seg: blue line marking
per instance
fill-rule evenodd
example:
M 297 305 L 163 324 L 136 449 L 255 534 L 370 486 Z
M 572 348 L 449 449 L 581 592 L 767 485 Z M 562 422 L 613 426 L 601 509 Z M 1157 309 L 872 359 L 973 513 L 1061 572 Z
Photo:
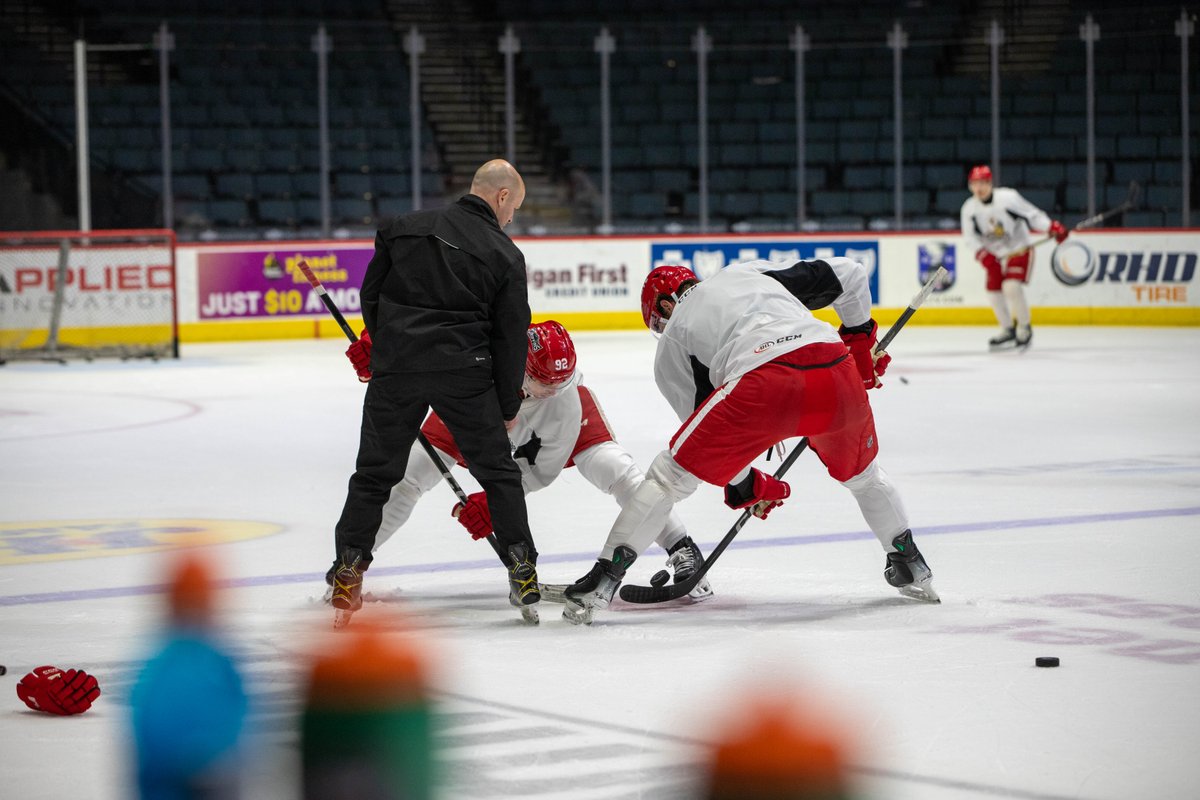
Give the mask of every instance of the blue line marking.
M 1176 517 L 1200 516 L 1200 506 L 1051 517 L 1041 517 L 922 527 L 916 529 L 919 537 L 960 533 L 972 533 Z M 52 602 L 66 602 L 160 594 L 167 592 L 168 584 L 149 585 L 106 588 L 0 596 L 0 607 Z M 876 538 L 873 533 L 868 530 L 843 532 L 806 536 L 775 537 L 731 542 L 730 549 L 744 549 L 795 546 Z M 393 576 L 439 572 L 466 571 L 499 567 L 496 559 L 372 568 L 371 576 Z M 245 588 L 322 581 L 323 569 L 311 572 L 251 577 L 221 581 L 221 588 Z M 538 564 L 588 562 L 596 556 L 597 551 L 540 556 Z M 705 542 L 704 550 L 711 550 L 717 542 Z

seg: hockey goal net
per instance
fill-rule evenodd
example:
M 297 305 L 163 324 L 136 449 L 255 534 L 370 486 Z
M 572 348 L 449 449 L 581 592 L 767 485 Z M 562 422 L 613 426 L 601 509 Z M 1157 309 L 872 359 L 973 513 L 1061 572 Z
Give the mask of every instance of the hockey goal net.
M 178 357 L 175 238 L 171 230 L 148 229 L 81 232 L 0 232 L 0 360 L 114 357 Z

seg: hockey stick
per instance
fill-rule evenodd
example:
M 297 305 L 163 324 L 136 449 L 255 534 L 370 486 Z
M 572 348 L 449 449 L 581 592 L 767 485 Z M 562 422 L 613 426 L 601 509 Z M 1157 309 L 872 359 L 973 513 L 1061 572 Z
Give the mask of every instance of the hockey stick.
M 1127 198 L 1119 205 L 1111 209 L 1096 214 L 1077 223 L 1071 230 L 1078 231 L 1094 227 L 1112 217 L 1136 208 L 1140 196 L 1141 186 L 1135 181 L 1131 181 L 1128 189 Z M 1014 255 L 1018 255 L 1033 249 L 1053 239 L 1052 235 L 1046 235 L 1020 250 L 1004 258 L 1010 258 Z
M 352 344 L 359 339 L 347 322 L 340 310 L 329 295 L 320 280 L 308 265 L 304 259 L 300 259 L 297 266 L 321 299 L 328 310 Z
M 342 330 L 352 343 L 359 340 L 319 279 L 302 258 L 298 263 L 298 267 L 317 293 Z M 423 433 L 418 431 L 417 440 L 441 473 L 462 504 L 466 505 L 468 499 L 465 493 Z M 503 563 L 507 563 L 503 548 L 493 535 L 488 535 L 487 540 Z
M 687 595 L 700 581 L 752 516 L 752 508 L 746 508 L 732 527 L 695 572 L 685 580 L 674 584 L 657 587 L 651 586 L 627 585 L 620 588 L 620 597 L 627 602 L 642 604 L 665 602 Z M 876 357 L 884 353 L 894 338 L 931 294 L 935 286 L 947 273 L 944 267 L 939 267 L 918 292 L 905 310 L 875 347 L 873 353 Z M 809 439 L 804 436 L 773 475 L 775 479 L 781 479 L 803 451 L 808 447 Z
M 460 503 L 465 507 L 468 503 L 468 499 L 464 491 L 447 467 L 433 446 L 422 433 L 418 431 L 417 440 L 437 467 L 443 478 L 449 485 L 457 497 Z M 492 533 L 485 538 L 502 562 L 507 566 L 508 558 L 501 545 Z

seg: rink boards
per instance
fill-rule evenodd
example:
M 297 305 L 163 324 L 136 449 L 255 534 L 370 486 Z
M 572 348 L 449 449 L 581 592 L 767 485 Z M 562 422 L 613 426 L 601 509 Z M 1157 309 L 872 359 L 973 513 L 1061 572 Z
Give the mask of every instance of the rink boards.
M 630 236 L 602 237 L 520 237 L 515 240 L 526 257 L 530 303 L 535 319 L 556 318 L 574 329 L 632 329 L 641 327 L 640 288 L 649 269 L 662 264 L 682 264 L 706 278 L 729 263 L 757 258 L 780 260 L 849 256 L 870 269 L 872 299 L 878 319 L 885 322 L 899 314 L 930 272 L 943 265 L 950 276 L 929 299 L 919 321 L 924 324 L 995 324 L 986 297 L 983 270 L 957 232 L 926 231 L 910 233 Z M 295 265 L 303 257 L 351 321 L 360 311 L 358 289 L 374 249 L 371 240 L 181 245 L 177 254 L 181 337 L 184 342 L 271 338 L 337 337 L 341 334 Z M 1037 247 L 1028 292 L 1036 324 L 1200 325 L 1200 300 L 1196 289 L 1200 230 L 1118 230 L 1075 233 L 1060 246 L 1051 241 Z

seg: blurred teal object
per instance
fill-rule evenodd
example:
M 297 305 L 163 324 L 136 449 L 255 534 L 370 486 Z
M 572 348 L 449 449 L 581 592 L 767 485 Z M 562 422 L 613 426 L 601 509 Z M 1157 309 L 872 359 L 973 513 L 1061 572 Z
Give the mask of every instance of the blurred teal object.
M 211 639 L 195 628 L 173 627 L 162 649 L 145 664 L 133 687 L 131 698 L 134 740 L 136 748 L 139 796 L 144 800 L 180 800 L 204 797 L 236 798 L 239 768 L 238 747 L 248 708 L 247 695 L 234 662 Z

